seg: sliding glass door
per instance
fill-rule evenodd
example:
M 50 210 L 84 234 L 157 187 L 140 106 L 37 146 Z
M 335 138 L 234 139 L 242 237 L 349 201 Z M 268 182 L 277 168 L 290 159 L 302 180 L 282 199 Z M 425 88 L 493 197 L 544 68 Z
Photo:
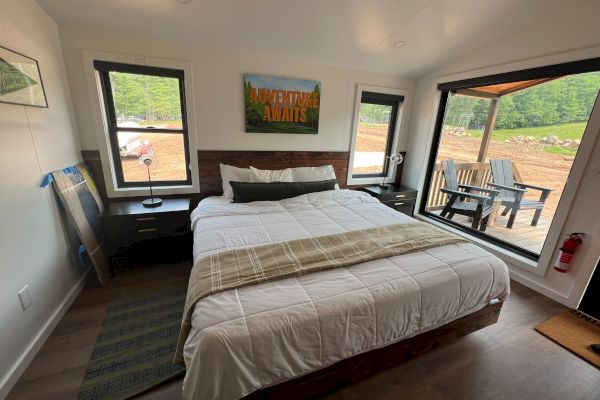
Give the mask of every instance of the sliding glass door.
M 442 96 L 428 171 L 421 212 L 439 220 L 534 259 L 538 258 L 545 241 L 577 152 L 600 86 L 600 59 L 579 62 L 560 65 L 441 85 Z

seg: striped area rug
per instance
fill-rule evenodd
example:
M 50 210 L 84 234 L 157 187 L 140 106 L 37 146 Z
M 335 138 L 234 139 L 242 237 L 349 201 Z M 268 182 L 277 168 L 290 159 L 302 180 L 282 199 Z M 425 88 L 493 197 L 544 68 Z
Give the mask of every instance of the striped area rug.
M 173 362 L 185 300 L 186 288 L 119 303 L 114 303 L 108 306 L 107 313 L 96 341 L 77 399 L 82 400 L 100 399 L 105 400 L 117 400 L 126 399 L 183 374 L 186 370 L 181 366 Z

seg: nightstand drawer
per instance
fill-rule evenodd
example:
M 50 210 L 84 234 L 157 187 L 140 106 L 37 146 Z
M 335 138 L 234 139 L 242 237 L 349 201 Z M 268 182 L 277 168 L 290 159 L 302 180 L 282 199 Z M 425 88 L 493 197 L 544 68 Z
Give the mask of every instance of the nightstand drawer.
M 412 216 L 416 200 L 417 199 L 412 199 L 399 199 L 396 201 L 384 201 L 381 203 L 407 215 Z
M 417 199 L 413 198 L 411 199 L 400 199 L 389 201 L 380 201 L 384 204 L 393 208 L 403 207 L 410 206 L 414 206 Z
M 409 192 L 396 192 L 384 193 L 379 196 L 380 201 L 384 202 L 391 201 L 402 201 L 415 200 L 417 195 L 417 191 L 411 191 Z
M 117 237 L 131 235 L 141 231 L 141 233 L 152 232 L 152 230 L 156 231 L 158 230 L 156 218 L 157 217 L 145 215 L 136 216 L 138 215 L 127 215 L 129 216 L 109 217 L 103 217 L 104 228 L 108 237 Z
M 409 216 L 413 216 L 415 205 L 416 203 L 417 191 L 407 186 L 389 185 L 385 187 L 377 185 L 363 187 L 362 190 L 379 199 L 381 203 Z
M 140 234 L 147 236 L 153 233 L 162 235 L 166 235 L 180 233 L 185 233 L 188 229 L 188 213 L 180 212 L 175 212 L 171 213 L 150 214 L 138 215 L 133 215 L 114 217 L 104 217 L 104 226 L 108 237 L 118 237 Z

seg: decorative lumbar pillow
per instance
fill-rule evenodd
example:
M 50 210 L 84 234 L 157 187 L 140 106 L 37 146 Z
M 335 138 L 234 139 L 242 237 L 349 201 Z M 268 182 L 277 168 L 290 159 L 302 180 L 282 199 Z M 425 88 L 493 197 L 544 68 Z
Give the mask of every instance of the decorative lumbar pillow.
M 220 164 L 220 170 L 222 182 L 223 192 L 223 196 L 228 199 L 233 199 L 233 192 L 229 181 L 244 182 L 251 182 L 251 172 L 249 168 L 240 168 L 224 164 Z
M 270 183 L 254 182 L 230 182 L 233 191 L 235 203 L 244 203 L 256 201 L 275 201 L 298 196 L 309 193 L 331 190 L 335 190 L 336 180 L 326 180 L 328 181 L 305 182 L 274 182 Z
M 279 170 L 262 170 L 251 166 L 250 168 L 251 174 L 251 182 L 260 182 L 264 183 L 279 182 L 292 182 L 292 171 L 290 168 Z
M 292 182 L 305 182 L 322 181 L 327 180 L 336 179 L 335 171 L 332 165 L 324 165 L 326 166 L 314 167 L 304 167 L 292 168 Z

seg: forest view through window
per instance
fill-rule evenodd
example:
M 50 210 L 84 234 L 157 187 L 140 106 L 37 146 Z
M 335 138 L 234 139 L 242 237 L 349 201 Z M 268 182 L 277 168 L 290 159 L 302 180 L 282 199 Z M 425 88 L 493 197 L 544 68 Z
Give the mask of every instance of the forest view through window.
M 99 72 L 104 94 L 107 120 L 116 176 L 120 187 L 147 185 L 149 175 L 143 160 L 152 159 L 150 170 L 152 181 L 160 185 L 191 184 L 187 146 L 187 126 L 185 115 L 183 88 L 183 71 L 113 63 L 96 62 L 95 66 Z

